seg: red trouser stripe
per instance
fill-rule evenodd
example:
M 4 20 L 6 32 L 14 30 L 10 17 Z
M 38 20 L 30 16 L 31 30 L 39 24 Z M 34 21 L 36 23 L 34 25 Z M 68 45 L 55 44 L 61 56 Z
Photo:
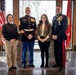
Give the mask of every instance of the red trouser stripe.
M 62 44 L 62 65 L 64 69 L 65 67 L 65 41 L 63 41 Z

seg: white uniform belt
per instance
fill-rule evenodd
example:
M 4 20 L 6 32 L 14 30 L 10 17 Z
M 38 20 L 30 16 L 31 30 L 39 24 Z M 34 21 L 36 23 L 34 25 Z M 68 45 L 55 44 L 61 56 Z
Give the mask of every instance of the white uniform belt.
M 24 29 L 24 31 L 33 31 L 35 29 Z

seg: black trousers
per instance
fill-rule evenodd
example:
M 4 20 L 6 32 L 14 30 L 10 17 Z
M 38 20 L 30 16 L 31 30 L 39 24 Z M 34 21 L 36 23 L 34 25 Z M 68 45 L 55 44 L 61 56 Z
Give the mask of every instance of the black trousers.
M 43 43 L 44 42 L 38 41 L 41 52 L 41 58 L 43 66 L 44 64 L 44 54 L 45 52 L 46 62 L 47 67 L 48 65 L 48 61 L 49 55 L 48 50 L 50 45 L 50 41 L 47 41 Z M 45 37 L 40 37 L 43 39 Z
M 62 52 L 65 51 L 65 46 L 66 45 L 62 43 L 65 41 L 59 40 L 55 40 L 54 43 L 54 51 L 56 64 L 62 67 L 63 67 L 63 63 L 66 61 L 62 61 L 65 59 L 65 55 L 63 55 L 64 53 Z M 64 58 L 63 59 L 63 57 L 64 57 Z M 63 50 L 63 49 L 64 49 L 64 50 Z

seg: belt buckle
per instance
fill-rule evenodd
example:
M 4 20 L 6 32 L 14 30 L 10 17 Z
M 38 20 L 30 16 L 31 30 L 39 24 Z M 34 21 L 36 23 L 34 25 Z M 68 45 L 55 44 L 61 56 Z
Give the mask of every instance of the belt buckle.
M 30 31 L 30 29 L 27 30 Z

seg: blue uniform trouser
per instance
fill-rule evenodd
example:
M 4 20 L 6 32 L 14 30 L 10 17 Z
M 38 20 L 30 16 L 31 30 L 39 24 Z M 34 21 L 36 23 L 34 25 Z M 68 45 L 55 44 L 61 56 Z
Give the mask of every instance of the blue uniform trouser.
M 22 48 L 22 64 L 26 64 L 26 52 L 28 48 L 29 50 L 29 63 L 32 64 L 33 64 L 33 53 L 34 45 L 34 41 L 30 41 L 32 42 L 22 42 L 23 47 Z

